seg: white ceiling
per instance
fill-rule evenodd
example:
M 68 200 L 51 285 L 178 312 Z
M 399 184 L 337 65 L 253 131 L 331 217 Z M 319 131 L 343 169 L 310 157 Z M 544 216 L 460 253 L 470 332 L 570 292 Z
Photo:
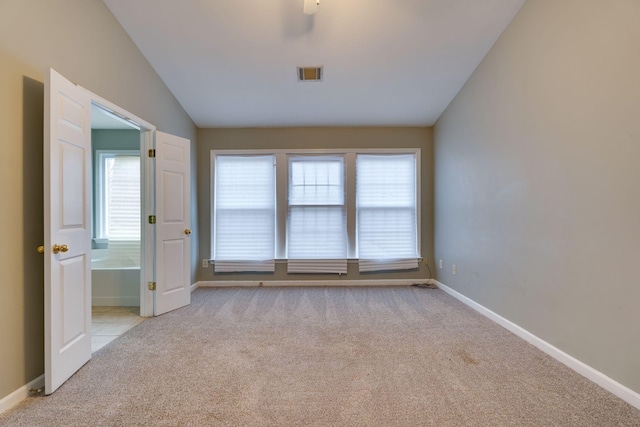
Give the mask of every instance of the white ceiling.
M 303 0 L 103 0 L 196 124 L 200 127 L 346 126 L 432 126 L 526 0 L 320 0 L 319 12 L 311 16 L 302 14 Z M 296 66 L 324 66 L 323 82 L 297 82 Z

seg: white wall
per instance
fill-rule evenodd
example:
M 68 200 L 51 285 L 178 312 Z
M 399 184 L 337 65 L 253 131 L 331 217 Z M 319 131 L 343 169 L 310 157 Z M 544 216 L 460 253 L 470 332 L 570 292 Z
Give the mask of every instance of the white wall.
M 633 390 L 640 392 L 640 285 L 638 268 L 640 253 L 640 0 L 528 0 L 435 126 L 435 259 L 444 259 L 445 269 L 437 271 L 439 280 Z M 452 264 L 457 264 L 457 275 L 452 275 Z

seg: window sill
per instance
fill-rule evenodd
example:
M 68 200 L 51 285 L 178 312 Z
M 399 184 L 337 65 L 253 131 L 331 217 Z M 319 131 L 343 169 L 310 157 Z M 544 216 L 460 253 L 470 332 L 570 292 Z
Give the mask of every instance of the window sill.
M 360 260 L 361 259 L 355 258 L 348 258 L 347 261 L 348 264 L 357 264 Z M 280 259 L 275 259 L 275 263 L 278 264 L 285 264 L 290 260 L 288 259 L 284 259 L 278 258 Z M 204 259 L 211 265 L 215 264 L 215 260 L 213 259 Z M 417 257 L 416 259 L 420 262 L 424 261 L 423 260 L 423 257 Z M 311 261 L 323 261 L 321 260 L 308 260 Z

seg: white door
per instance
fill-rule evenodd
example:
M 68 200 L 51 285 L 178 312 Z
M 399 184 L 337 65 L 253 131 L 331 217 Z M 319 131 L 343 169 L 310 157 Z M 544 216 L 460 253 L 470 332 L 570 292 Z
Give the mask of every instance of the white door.
M 90 272 L 91 202 L 91 101 L 88 93 L 70 82 L 52 69 L 45 80 L 44 197 L 45 304 L 45 394 L 51 394 L 91 358 L 91 276 Z
M 190 160 L 190 140 L 156 131 L 156 159 L 155 182 L 156 208 L 156 229 L 155 258 L 156 284 L 154 315 L 159 315 L 186 305 L 190 304 Z

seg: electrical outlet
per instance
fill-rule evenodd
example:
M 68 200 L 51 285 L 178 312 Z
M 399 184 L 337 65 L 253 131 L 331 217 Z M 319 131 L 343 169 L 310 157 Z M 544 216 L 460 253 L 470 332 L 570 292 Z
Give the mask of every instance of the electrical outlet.
M 207 259 L 203 259 L 202 262 L 202 267 L 204 268 L 208 268 L 209 266 L 209 260 Z
M 443 269 L 443 261 L 444 260 L 440 259 L 438 265 L 439 269 Z
M 452 274 L 455 275 L 457 274 L 457 268 L 455 264 L 453 264 L 452 267 Z

